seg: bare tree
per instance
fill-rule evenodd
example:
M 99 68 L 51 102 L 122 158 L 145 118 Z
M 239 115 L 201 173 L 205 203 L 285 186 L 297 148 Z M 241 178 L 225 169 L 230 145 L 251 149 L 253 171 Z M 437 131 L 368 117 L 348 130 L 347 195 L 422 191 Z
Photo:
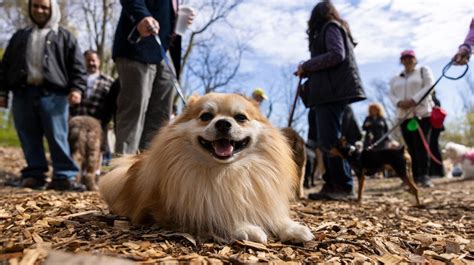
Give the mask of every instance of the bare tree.
M 88 48 L 97 50 L 102 62 L 102 72 L 111 73 L 112 69 L 111 55 L 109 47 L 111 47 L 111 42 L 114 33 L 112 29 L 116 25 L 119 12 L 119 4 L 118 0 L 85 0 L 80 2 L 80 7 L 82 11 L 87 31 L 86 35 L 88 39 Z
M 371 83 L 374 89 L 374 92 L 372 98 L 368 97 L 372 100 L 381 104 L 385 110 L 387 122 L 388 121 L 392 126 L 395 122 L 395 113 L 396 109 L 395 107 L 388 97 L 389 91 L 390 89 L 388 84 L 386 81 L 378 79 L 374 79 Z
M 198 84 L 203 88 L 205 93 L 218 90 L 219 88 L 228 86 L 230 82 L 236 79 L 243 53 L 247 51 L 245 43 L 237 39 L 232 47 L 222 47 L 223 39 L 216 36 L 213 32 L 213 28 L 220 26 L 224 26 L 233 31 L 233 26 L 226 20 L 229 16 L 244 0 L 206 0 L 200 2 L 195 8 L 199 14 L 205 15 L 205 19 L 183 41 L 184 50 L 181 62 L 181 67 L 179 75 L 181 80 L 185 78 L 186 87 L 191 87 L 190 83 Z M 191 1 L 182 1 L 182 4 L 189 4 Z M 196 88 L 186 90 L 196 90 Z M 193 4 L 198 3 L 196 0 Z
M 198 55 L 194 60 L 189 62 L 188 65 L 189 72 L 195 76 L 201 85 L 200 87 L 204 88 L 204 92 L 207 93 L 218 90 L 219 88 L 227 86 L 231 80 L 235 78 L 239 69 L 242 56 L 244 49 L 242 46 L 238 46 L 234 54 L 225 51 L 215 45 L 214 43 L 208 42 L 204 43 L 201 43 L 195 47 Z
M 21 1 L 17 0 L 15 1 L 6 1 L 0 3 L 0 22 L 2 26 L 2 33 L 0 36 L 3 39 L 7 39 L 17 30 L 24 27 L 28 24 L 29 20 L 28 15 L 28 3 L 25 1 Z

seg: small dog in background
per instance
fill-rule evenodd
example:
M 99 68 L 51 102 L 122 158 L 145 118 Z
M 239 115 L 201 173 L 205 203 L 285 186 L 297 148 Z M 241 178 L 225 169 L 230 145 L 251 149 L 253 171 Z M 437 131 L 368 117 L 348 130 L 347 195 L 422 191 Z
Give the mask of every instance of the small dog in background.
M 190 98 L 184 112 L 157 133 L 148 151 L 133 157 L 124 157 L 114 163 L 117 167 L 101 178 L 99 183 L 100 193 L 114 214 L 129 217 L 133 223 L 155 223 L 167 228 L 213 238 L 217 241 L 248 240 L 263 243 L 267 243 L 267 232 L 276 236 L 281 240 L 299 243 L 309 241 L 314 237 L 308 228 L 292 220 L 290 216 L 290 199 L 294 198 L 298 179 L 292 153 L 286 138 L 261 114 L 257 105 L 240 95 L 230 94 L 210 93 L 200 97 L 194 96 Z
M 296 193 L 297 197 L 301 199 L 304 198 L 304 189 L 303 185 L 304 181 L 307 156 L 305 148 L 305 142 L 301 136 L 293 129 L 290 127 L 287 127 L 280 129 L 282 133 L 287 139 L 289 144 L 292 151 L 292 156 L 295 163 L 297 167 L 298 185 L 296 188 Z
M 413 178 L 411 170 L 411 158 L 404 146 L 397 149 L 386 149 L 366 150 L 357 150 L 355 146 L 351 145 L 342 137 L 330 151 L 331 155 L 340 156 L 348 161 L 355 173 L 358 179 L 358 202 L 361 203 L 365 182 L 365 176 L 374 174 L 381 171 L 386 167 L 392 168 L 402 180 L 403 182 L 409 186 L 410 193 L 411 193 L 415 196 L 417 204 L 420 205 L 418 190 Z
M 89 191 L 94 191 L 99 190 L 96 181 L 96 173 L 100 170 L 101 160 L 101 148 L 102 131 L 100 123 L 97 119 L 87 116 L 74 116 L 69 121 L 69 132 L 68 139 L 71 150 L 72 157 L 76 162 L 80 168 L 77 178 L 77 182 L 85 185 Z
M 463 145 L 452 142 L 447 142 L 443 151 L 443 152 L 447 158 L 451 160 L 453 164 L 459 164 L 463 173 L 462 177 L 469 178 L 474 178 L 474 149 Z

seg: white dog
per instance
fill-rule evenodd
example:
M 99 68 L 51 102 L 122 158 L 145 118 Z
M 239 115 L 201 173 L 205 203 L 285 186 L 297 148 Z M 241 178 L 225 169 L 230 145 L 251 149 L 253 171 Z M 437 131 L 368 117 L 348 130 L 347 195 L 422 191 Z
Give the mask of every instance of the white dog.
M 443 151 L 447 158 L 451 159 L 454 164 L 459 164 L 463 172 L 463 177 L 468 178 L 474 178 L 474 151 L 473 149 L 463 145 L 451 142 L 448 142 L 445 147 Z

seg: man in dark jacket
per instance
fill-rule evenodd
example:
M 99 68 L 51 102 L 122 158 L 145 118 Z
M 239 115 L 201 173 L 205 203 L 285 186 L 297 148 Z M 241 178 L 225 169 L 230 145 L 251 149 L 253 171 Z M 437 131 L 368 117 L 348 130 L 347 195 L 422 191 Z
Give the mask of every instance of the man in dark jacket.
M 173 74 L 166 64 L 154 36 L 158 35 L 165 51 L 180 47 L 178 42 L 174 43 L 173 31 L 176 17 L 177 5 L 177 0 L 121 0 L 122 11 L 116 31 L 113 48 L 113 58 L 116 62 L 121 88 L 117 101 L 116 126 L 116 152 L 120 154 L 132 154 L 147 148 L 149 143 L 158 129 L 164 125 L 170 118 L 175 93 L 173 85 Z
M 29 0 L 29 14 L 32 21 L 32 25 L 16 32 L 11 39 L 6 49 L 0 69 L 0 107 L 6 107 L 8 91 L 13 91 L 13 96 L 12 108 L 15 126 L 22 146 L 27 165 L 21 172 L 21 186 L 36 189 L 41 189 L 46 185 L 45 174 L 48 170 L 48 166 L 43 145 L 43 136 L 47 139 L 53 167 L 53 173 L 52 182 L 47 187 L 58 190 L 71 190 L 84 189 L 74 181 L 79 169 L 70 155 L 70 151 L 67 139 L 68 133 L 68 114 L 69 104 L 79 104 L 85 85 L 85 70 L 84 61 L 76 40 L 72 34 L 58 25 L 60 18 L 60 11 L 56 0 Z

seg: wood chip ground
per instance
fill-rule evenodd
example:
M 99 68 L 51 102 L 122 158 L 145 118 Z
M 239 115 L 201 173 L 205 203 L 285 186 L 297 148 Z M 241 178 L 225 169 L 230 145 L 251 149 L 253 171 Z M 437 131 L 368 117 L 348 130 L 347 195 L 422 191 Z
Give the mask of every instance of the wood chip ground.
M 158 227 L 134 227 L 126 220 L 109 214 L 107 207 L 96 192 L 77 193 L 73 192 L 37 191 L 3 186 L 5 182 L 15 178 L 24 164 L 20 149 L 0 148 L 0 264 L 95 264 L 246 264 L 250 263 L 291 264 L 307 263 L 350 264 L 474 264 L 474 181 L 455 178 L 435 179 L 436 188 L 422 189 L 422 207 L 414 207 L 414 200 L 402 185 L 398 178 L 368 180 L 363 204 L 343 202 L 319 202 L 304 200 L 292 204 L 292 214 L 294 219 L 309 226 L 315 236 L 314 240 L 303 245 L 290 245 L 271 239 L 267 245 L 244 241 L 221 244 L 193 237 L 192 235 L 162 230 Z

